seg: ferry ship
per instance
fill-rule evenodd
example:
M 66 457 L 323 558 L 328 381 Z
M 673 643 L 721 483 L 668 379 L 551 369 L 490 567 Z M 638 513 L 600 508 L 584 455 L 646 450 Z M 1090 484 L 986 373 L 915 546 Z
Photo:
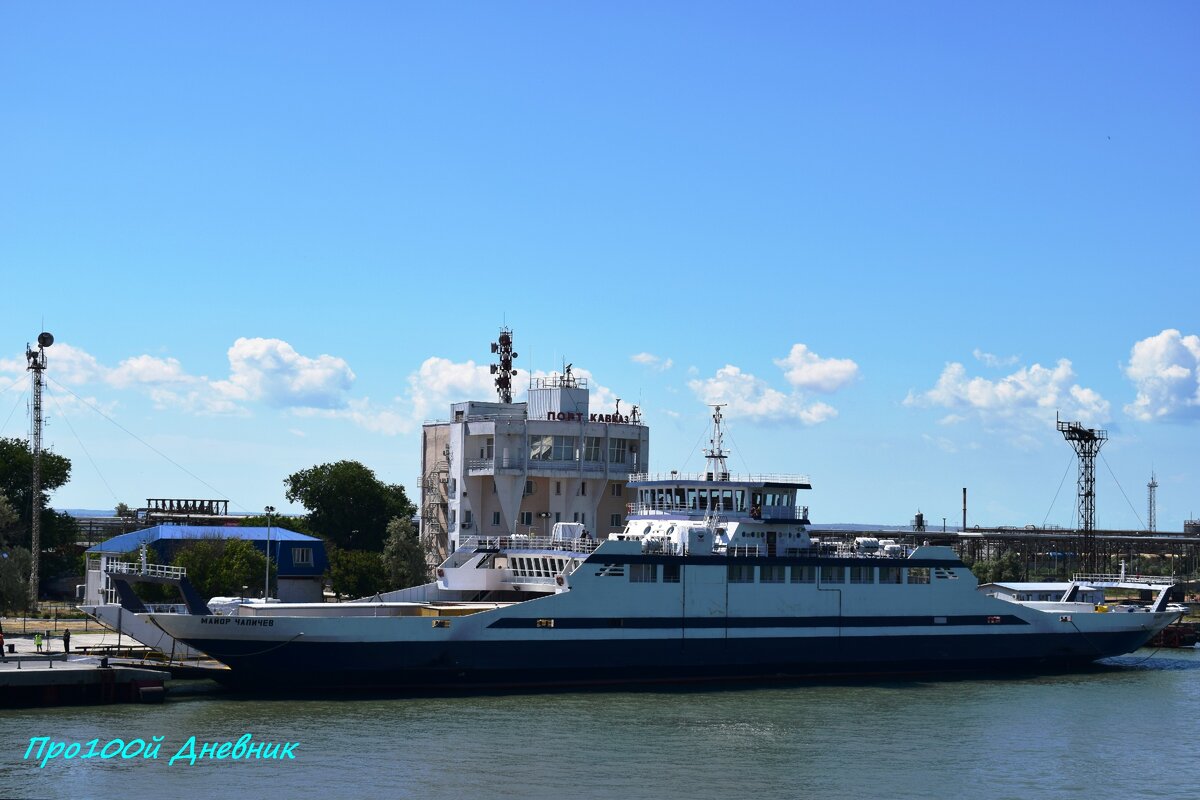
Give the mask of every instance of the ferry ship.
M 1133 651 L 1181 615 L 1164 586 L 1151 606 L 1118 609 L 1079 600 L 1074 586 L 1057 602 L 1019 602 L 979 592 L 974 575 L 948 546 L 828 546 L 811 538 L 802 493 L 812 487 L 804 475 L 731 475 L 722 443 L 722 410 L 717 406 L 704 473 L 635 474 L 628 484 L 637 491 L 623 530 L 599 541 L 580 524 L 558 523 L 550 536 L 466 537 L 437 570 L 436 582 L 357 602 L 242 606 L 233 616 L 215 616 L 199 605 L 192 614 L 149 614 L 150 621 L 175 638 L 229 666 L 220 679 L 238 686 L 262 689 L 480 690 L 489 688 L 762 680 L 852 676 L 1058 670 Z

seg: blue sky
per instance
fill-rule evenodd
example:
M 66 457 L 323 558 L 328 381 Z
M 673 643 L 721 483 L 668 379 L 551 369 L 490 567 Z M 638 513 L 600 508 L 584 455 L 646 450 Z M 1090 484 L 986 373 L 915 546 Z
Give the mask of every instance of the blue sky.
M 228 497 L 238 509 L 283 506 L 282 478 L 312 464 L 352 457 L 417 493 L 419 425 L 463 398 L 487 399 L 488 343 L 503 323 L 515 329 L 519 369 L 550 372 L 570 360 L 598 386 L 595 404 L 640 403 L 650 426 L 652 468 L 697 468 L 709 401 L 727 402 L 734 468 L 811 474 L 813 520 L 903 524 L 916 512 L 959 520 L 962 486 L 970 488 L 970 524 L 1073 524 L 1073 454 L 1054 428 L 1055 412 L 1110 431 L 1098 473 L 1098 525 L 1142 527 L 1150 472 L 1158 472 L 1160 530 L 1200 514 L 1200 320 L 1197 309 L 1200 244 L 1200 12 L 1193 3 L 1124 4 L 800 3 L 210 3 L 187 6 L 121 2 L 52 7 L 32 3 L 0 5 L 0 334 L 0 436 L 27 432 L 24 344 L 50 329 L 47 443 L 74 461 L 73 481 L 54 495 L 55 506 L 103 508 L 152 496 Z

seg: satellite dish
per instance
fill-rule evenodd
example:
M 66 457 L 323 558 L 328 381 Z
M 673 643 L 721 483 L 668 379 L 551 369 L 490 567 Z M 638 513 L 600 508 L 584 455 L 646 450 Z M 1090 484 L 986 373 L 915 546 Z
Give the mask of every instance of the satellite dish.
M 54 338 L 52 334 L 48 332 L 41 332 L 38 337 L 38 342 L 41 347 L 50 347 L 54 342 Z

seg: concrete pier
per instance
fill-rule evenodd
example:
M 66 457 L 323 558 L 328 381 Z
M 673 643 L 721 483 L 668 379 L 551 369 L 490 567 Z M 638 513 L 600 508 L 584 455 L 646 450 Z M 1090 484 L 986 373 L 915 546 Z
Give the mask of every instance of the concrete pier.
M 106 666 L 89 661 L 71 661 L 63 654 L 48 655 L 10 655 L 0 663 L 0 707 L 26 707 L 128 702 L 161 702 L 164 696 L 167 673 L 150 669 Z

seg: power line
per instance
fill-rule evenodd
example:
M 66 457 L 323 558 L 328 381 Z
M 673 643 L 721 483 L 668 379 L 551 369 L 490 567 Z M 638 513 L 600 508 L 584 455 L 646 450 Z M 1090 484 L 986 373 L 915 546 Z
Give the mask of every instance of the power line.
M 121 502 L 104 476 L 93 457 L 91 455 L 86 446 L 78 435 L 65 412 L 55 396 L 49 395 L 59 411 L 60 415 L 67 425 L 80 447 L 84 452 L 96 473 L 112 497 L 115 503 Z
M 231 499 L 223 492 L 213 486 L 126 428 L 88 400 L 80 396 L 67 387 L 50 378 L 49 380 L 79 400 L 105 419 L 150 450 L 158 455 L 184 473 L 214 492 L 221 498 L 227 500 L 246 512 L 250 510 L 236 501 Z

